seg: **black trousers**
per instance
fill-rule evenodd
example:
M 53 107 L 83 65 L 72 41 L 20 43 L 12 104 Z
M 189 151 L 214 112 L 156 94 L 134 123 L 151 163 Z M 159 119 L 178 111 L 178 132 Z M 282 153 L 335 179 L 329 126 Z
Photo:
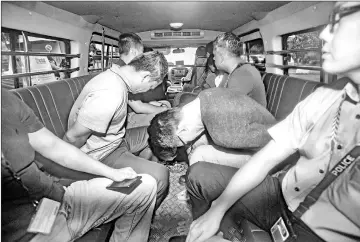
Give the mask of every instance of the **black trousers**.
M 267 176 L 265 180 L 254 189 L 237 201 L 226 213 L 220 226 L 220 230 L 224 231 L 224 220 L 237 220 L 246 219 L 264 230 L 269 232 L 271 227 L 281 215 L 282 208 L 286 211 L 293 223 L 293 226 L 297 239 L 293 241 L 324 241 L 302 222 L 291 216 L 291 212 L 284 205 L 286 204 L 282 195 L 279 181 L 276 177 Z M 192 206 L 192 214 L 194 220 L 206 212 L 210 207 L 212 201 L 219 197 L 224 190 L 234 174 L 237 172 L 238 168 L 203 162 L 197 162 L 188 169 L 186 184 L 188 192 L 190 196 L 190 202 Z

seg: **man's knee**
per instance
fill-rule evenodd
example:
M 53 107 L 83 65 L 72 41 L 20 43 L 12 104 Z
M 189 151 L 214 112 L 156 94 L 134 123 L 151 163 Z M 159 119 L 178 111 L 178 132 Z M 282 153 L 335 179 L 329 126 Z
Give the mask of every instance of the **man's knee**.
M 152 170 L 150 174 L 156 179 L 158 188 L 158 191 L 166 191 L 169 186 L 169 171 L 165 166 L 154 162 L 155 166 L 151 168 L 153 169 Z
M 130 199 L 134 201 L 128 204 L 130 204 L 130 205 L 127 211 L 129 213 L 134 212 L 133 208 L 134 209 L 139 210 L 146 210 L 149 204 L 155 203 L 157 195 L 157 183 L 155 179 L 151 176 L 147 174 L 140 174 L 142 178 L 141 179 L 142 183 L 131 193 L 126 196 Z
M 144 183 L 145 187 L 145 189 L 149 189 L 150 190 L 157 187 L 157 183 L 156 179 L 151 176 L 152 175 L 146 174 L 140 174 L 141 176 L 142 183 Z
M 208 167 L 212 164 L 205 162 L 197 162 L 189 167 L 189 168 L 186 175 L 186 185 L 188 189 L 193 190 L 194 188 L 201 187 L 205 187 L 207 183 L 208 184 L 209 184 L 211 177 L 209 177 L 209 173 L 207 172 L 210 167 Z
M 150 175 L 146 174 L 141 174 L 140 173 L 142 182 L 140 186 L 146 196 L 147 194 L 152 197 L 152 195 L 156 196 L 157 184 L 157 180 Z

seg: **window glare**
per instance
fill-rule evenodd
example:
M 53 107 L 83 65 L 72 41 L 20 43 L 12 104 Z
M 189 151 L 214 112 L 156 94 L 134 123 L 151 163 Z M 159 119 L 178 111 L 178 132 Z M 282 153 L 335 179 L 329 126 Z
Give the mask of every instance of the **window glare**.
M 195 63 L 195 55 L 197 48 L 198 47 L 187 47 L 183 48 L 180 48 L 185 50 L 185 52 L 183 53 L 173 53 L 173 49 L 174 50 L 178 48 L 171 48 L 169 54 L 165 55 L 165 57 L 167 60 L 169 64 L 173 64 L 175 65 L 177 61 L 178 63 L 183 61 L 184 65 L 194 65 Z

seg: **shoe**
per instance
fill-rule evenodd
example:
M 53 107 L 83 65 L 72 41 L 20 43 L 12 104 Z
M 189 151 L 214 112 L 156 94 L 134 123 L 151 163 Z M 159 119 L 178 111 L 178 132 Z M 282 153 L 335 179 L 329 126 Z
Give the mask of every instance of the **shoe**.
M 186 240 L 186 235 L 182 235 L 178 236 L 175 236 L 170 238 L 169 241 L 170 242 L 185 242 Z
M 186 177 L 187 176 L 183 175 L 181 176 L 180 176 L 179 180 L 179 184 L 182 185 L 184 185 L 186 181 Z

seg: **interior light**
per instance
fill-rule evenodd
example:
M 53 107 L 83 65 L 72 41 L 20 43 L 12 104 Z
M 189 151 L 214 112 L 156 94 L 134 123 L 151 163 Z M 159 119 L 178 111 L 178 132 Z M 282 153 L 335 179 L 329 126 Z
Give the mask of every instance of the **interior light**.
M 181 28 L 183 25 L 184 24 L 179 22 L 177 23 L 170 23 L 170 27 L 176 29 Z

